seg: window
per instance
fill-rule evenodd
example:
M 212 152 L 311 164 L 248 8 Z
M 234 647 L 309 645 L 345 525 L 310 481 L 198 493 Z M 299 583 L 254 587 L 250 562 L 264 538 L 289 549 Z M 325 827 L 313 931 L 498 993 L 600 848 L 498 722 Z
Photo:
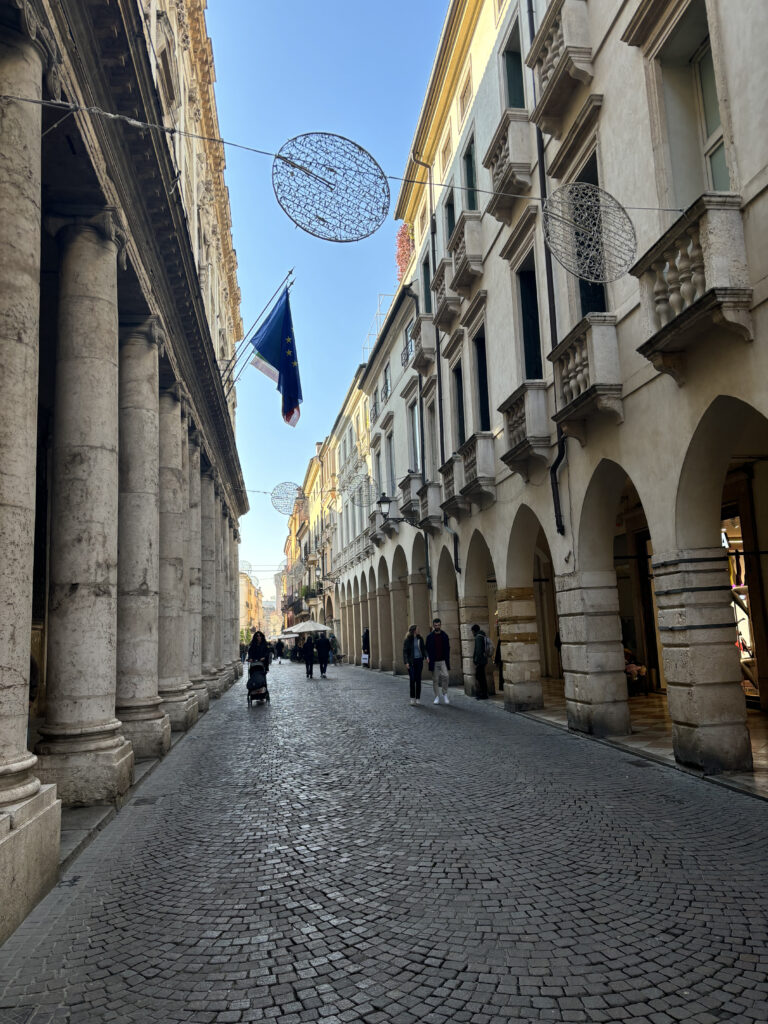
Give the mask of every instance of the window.
M 427 475 L 429 479 L 435 479 L 437 475 L 438 450 L 437 443 L 437 430 L 435 405 L 433 401 L 427 408 L 427 428 L 428 450 L 428 458 Z
M 606 290 L 603 284 L 588 281 L 578 277 L 579 296 L 582 318 L 590 313 L 599 313 L 606 312 L 607 308 Z M 599 186 L 597 162 L 596 153 L 593 153 L 579 176 L 576 180 Z M 580 232 L 575 230 L 575 244 L 578 251 Z
M 525 100 L 524 83 L 519 30 L 519 25 L 516 23 L 503 54 L 505 97 L 507 107 L 519 109 L 525 108 Z
M 404 331 L 403 346 L 402 365 L 406 366 L 412 357 L 414 352 L 414 344 L 412 336 L 412 332 L 414 327 L 414 322 L 412 319 L 408 324 Z
M 409 451 L 409 470 L 415 472 L 419 471 L 421 464 L 421 446 L 419 424 L 419 416 L 418 403 L 415 401 L 408 406 L 408 429 Z
M 522 329 L 524 374 L 524 380 L 542 380 L 542 363 L 538 298 L 534 255 L 532 250 L 522 263 L 516 274 L 520 307 L 520 320 Z
M 423 260 L 421 271 L 422 271 L 423 308 L 426 314 L 431 315 L 432 311 L 431 284 L 431 279 L 429 259 L 428 257 Z
M 490 415 L 485 336 L 483 327 L 474 337 L 475 361 L 478 407 L 478 414 L 477 418 L 479 431 L 490 431 Z
M 449 128 L 448 133 L 444 141 L 441 151 L 441 173 L 445 175 L 449 167 L 452 155 L 452 151 L 450 127 Z
M 467 73 L 459 98 L 459 111 L 460 123 L 463 121 L 470 107 L 472 99 L 472 89 L 471 68 Z
M 462 366 L 460 360 L 452 370 L 453 384 L 453 394 L 455 414 L 456 432 L 456 449 L 464 444 L 466 440 Z
M 466 149 L 463 157 L 464 171 L 464 182 L 466 190 L 466 208 L 469 210 L 478 210 L 478 205 L 475 161 L 475 148 L 474 139 L 471 139 Z
M 393 434 L 389 433 L 386 437 L 385 442 L 386 470 L 387 474 L 386 489 L 387 496 L 393 497 L 395 493 L 395 482 L 396 478 L 395 469 L 395 459 Z
M 711 47 L 708 40 L 695 62 L 696 79 L 700 102 L 700 120 L 709 187 L 717 191 L 728 191 L 730 187 L 730 178 L 725 157 L 725 151 Z
M 445 219 L 446 241 L 450 239 L 454 230 L 456 221 L 455 212 L 455 203 L 453 189 L 448 194 L 445 203 Z
M 426 231 L 427 221 L 427 211 L 425 205 L 420 212 L 419 217 L 419 235 L 421 241 Z
M 384 490 L 382 476 L 381 455 L 380 451 L 376 451 L 374 458 L 374 477 L 377 494 Z

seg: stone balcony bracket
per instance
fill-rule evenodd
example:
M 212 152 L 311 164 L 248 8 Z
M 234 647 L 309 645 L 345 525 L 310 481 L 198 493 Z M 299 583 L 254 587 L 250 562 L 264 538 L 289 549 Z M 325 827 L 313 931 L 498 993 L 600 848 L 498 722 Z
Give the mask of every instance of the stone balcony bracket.
M 441 506 L 445 514 L 460 520 L 471 513 L 471 503 L 469 499 L 461 494 L 461 489 L 464 485 L 463 466 L 463 461 L 459 453 L 453 453 L 449 458 L 440 468 L 440 473 L 443 479 L 443 499 Z
M 551 445 L 551 420 L 548 413 L 548 384 L 543 380 L 524 381 L 497 409 L 504 417 L 507 449 L 500 457 L 512 472 L 519 473 L 527 483 L 533 465 L 548 462 Z
M 412 363 L 413 368 L 423 375 L 430 375 L 435 361 L 434 325 L 431 314 L 420 314 L 416 319 L 411 332 L 414 348 Z
M 753 296 L 748 275 L 741 209 L 741 197 L 734 193 L 704 193 L 631 268 L 630 273 L 640 280 L 642 302 L 649 338 L 637 349 L 659 372 L 668 373 L 681 386 L 684 382 L 686 362 L 699 342 L 714 335 L 752 342 L 754 333 L 751 311 Z
M 529 118 L 546 133 L 558 139 L 561 134 L 563 116 L 572 100 L 575 83 L 589 84 L 593 77 L 591 44 L 586 0 L 552 0 L 533 41 L 525 62 L 535 72 L 538 88 L 538 101 Z
M 449 332 L 458 316 L 461 304 L 461 299 L 447 283 L 447 275 L 453 275 L 453 259 L 443 258 L 437 266 L 431 285 L 434 296 L 434 304 L 433 323 L 441 330 Z
M 417 518 L 420 510 L 419 501 L 419 490 L 422 485 L 421 474 L 410 470 L 405 477 L 398 483 L 398 487 L 401 492 L 400 507 L 400 514 L 407 518 Z
M 441 507 L 442 488 L 439 482 L 428 482 L 419 488 L 418 494 L 419 498 L 419 527 L 431 533 L 437 533 L 442 529 L 443 519 L 443 511 Z
M 594 416 L 607 415 L 617 424 L 623 422 L 622 390 L 615 315 L 602 314 L 590 314 L 579 322 L 576 326 L 547 357 L 554 364 L 556 411 L 553 419 L 567 435 L 576 437 L 582 446 L 586 443 L 586 423 Z
M 381 546 L 385 542 L 386 538 L 383 528 L 383 515 L 377 508 L 369 514 L 370 534 L 370 538 L 373 544 L 377 546 Z
M 532 144 L 528 110 L 508 108 L 502 114 L 500 122 L 482 162 L 484 167 L 490 171 L 493 185 L 493 193 L 487 205 L 487 212 L 500 222 L 510 225 L 513 219 L 513 212 L 521 193 L 530 192 L 532 182 Z
M 464 210 L 460 215 L 446 247 L 453 257 L 453 275 L 449 285 L 452 290 L 463 297 L 468 298 L 475 280 L 483 275 L 482 216 L 479 211 Z
M 462 459 L 463 465 L 464 485 L 461 489 L 461 495 L 482 508 L 496 500 L 496 485 L 494 434 L 490 431 L 481 431 L 473 434 L 459 449 L 458 453 Z

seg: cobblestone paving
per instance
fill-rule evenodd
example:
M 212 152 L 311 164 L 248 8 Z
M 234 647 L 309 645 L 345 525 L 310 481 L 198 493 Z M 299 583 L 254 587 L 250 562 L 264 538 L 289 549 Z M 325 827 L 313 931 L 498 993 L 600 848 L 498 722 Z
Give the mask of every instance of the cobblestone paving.
M 745 1024 L 768 1020 L 767 864 L 768 804 L 458 695 L 449 706 L 408 706 L 406 680 L 345 666 L 326 680 L 305 681 L 303 668 L 282 665 L 271 674 L 272 705 L 247 709 L 243 682 L 238 682 L 170 755 L 0 951 L 0 1021 L 16 1024 L 158 1022 L 322 1021 L 326 1024 L 491 1024 L 513 1020 L 616 1022 L 631 1024 Z

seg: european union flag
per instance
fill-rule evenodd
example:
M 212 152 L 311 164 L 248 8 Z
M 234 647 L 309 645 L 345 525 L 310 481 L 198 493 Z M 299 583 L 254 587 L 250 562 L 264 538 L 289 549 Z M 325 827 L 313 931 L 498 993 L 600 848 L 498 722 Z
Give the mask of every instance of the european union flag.
M 286 423 L 294 427 L 300 418 L 300 404 L 303 400 L 288 292 L 286 288 L 252 340 L 255 353 L 251 363 L 276 382 L 282 397 L 282 415 Z

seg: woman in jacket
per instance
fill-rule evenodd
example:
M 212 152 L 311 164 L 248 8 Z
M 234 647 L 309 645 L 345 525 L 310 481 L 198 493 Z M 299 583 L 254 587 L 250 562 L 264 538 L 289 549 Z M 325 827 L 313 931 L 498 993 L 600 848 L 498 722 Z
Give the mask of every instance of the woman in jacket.
M 309 634 L 306 639 L 302 647 L 302 652 L 305 665 L 307 678 L 313 678 L 313 669 L 315 653 L 315 645 L 311 634 Z
M 253 635 L 251 642 L 248 648 L 248 653 L 247 657 L 249 662 L 260 661 L 264 664 L 265 671 L 269 671 L 270 655 L 270 649 L 263 632 L 257 630 Z
M 416 624 L 410 626 L 404 640 L 403 647 L 403 660 L 408 667 L 410 686 L 410 705 L 414 706 L 420 704 L 421 688 L 421 680 L 425 656 L 425 647 L 423 639 L 418 631 Z

